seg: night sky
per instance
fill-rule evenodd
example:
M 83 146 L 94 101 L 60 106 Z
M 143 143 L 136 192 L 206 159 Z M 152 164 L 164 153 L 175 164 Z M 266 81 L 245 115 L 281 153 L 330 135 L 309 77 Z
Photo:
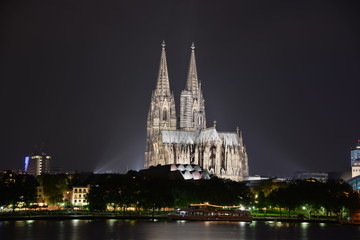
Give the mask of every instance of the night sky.
M 156 85 L 161 49 L 161 41 L 165 39 L 171 91 L 175 94 L 178 109 L 180 92 L 184 89 L 190 57 L 190 46 L 194 40 L 198 71 L 204 93 L 208 127 L 216 119 L 218 131 L 235 131 L 237 126 L 242 130 L 249 157 L 250 174 L 292 176 L 295 171 L 350 171 L 349 151 L 360 137 L 360 6 L 358 1 L 288 1 L 263 1 L 245 0 L 199 1 L 194 0 L 168 1 L 126 1 L 64 0 L 14 1 L 6 0 L 0 3 L 0 102 L 1 106 L 0 169 L 22 169 L 25 156 L 35 151 L 35 146 L 44 143 L 46 152 L 54 157 L 52 165 L 66 170 L 126 172 L 131 169 L 138 170 L 143 167 L 146 131 L 146 120 L 151 94 Z

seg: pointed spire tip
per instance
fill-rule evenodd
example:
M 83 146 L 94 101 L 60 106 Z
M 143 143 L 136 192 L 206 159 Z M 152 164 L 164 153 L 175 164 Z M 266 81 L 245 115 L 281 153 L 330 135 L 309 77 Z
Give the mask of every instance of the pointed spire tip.
M 164 47 L 165 49 L 166 43 L 165 45 L 165 40 L 163 40 L 161 45 L 163 49 Z
M 195 48 L 194 42 L 193 41 L 191 46 L 192 52 Z

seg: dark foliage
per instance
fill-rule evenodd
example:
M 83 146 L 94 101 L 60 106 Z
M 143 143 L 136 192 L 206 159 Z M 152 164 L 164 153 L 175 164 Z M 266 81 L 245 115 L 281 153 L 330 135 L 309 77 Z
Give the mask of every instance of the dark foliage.
M 343 209 L 346 209 L 352 211 L 360 208 L 360 198 L 358 193 L 354 191 L 349 184 L 341 180 L 329 180 L 325 183 L 314 180 L 297 180 L 289 183 L 285 186 L 274 190 L 269 194 L 267 199 L 270 205 L 288 209 L 289 212 L 296 209 L 303 209 L 307 211 L 311 217 L 311 213 L 319 211 L 320 208 L 324 208 L 327 213 L 333 213 L 341 216 Z
M 68 188 L 68 182 L 67 178 L 65 174 L 43 174 L 36 177 L 41 186 L 43 186 L 44 194 L 47 202 L 51 204 L 55 204 L 63 201 L 63 198 L 64 194 Z
M 11 205 L 15 208 L 19 202 L 25 203 L 25 206 L 29 206 L 31 202 L 34 202 L 36 198 L 36 188 L 37 184 L 36 180 L 33 176 L 25 174 L 17 175 L 13 174 L 10 170 L 3 177 L 0 182 L 0 205 Z
M 104 210 L 103 203 L 113 205 L 119 207 L 127 207 L 132 206 L 137 208 L 152 209 L 152 210 L 164 207 L 183 207 L 193 203 L 197 203 L 208 202 L 216 204 L 229 205 L 250 204 L 252 200 L 252 195 L 249 188 L 245 184 L 223 179 L 216 178 L 209 180 L 187 181 L 176 179 L 170 179 L 143 175 L 136 172 L 132 171 L 125 175 L 115 174 L 105 174 L 91 178 L 92 185 L 88 197 L 90 209 Z

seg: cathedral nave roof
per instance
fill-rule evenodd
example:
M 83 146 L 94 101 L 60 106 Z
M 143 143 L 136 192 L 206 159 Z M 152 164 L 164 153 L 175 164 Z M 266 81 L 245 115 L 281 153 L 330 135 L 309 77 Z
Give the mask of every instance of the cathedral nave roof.
M 161 131 L 162 138 L 162 142 L 165 143 L 188 144 L 196 144 L 209 142 L 214 141 L 223 141 L 225 146 L 240 146 L 239 137 L 235 131 L 234 133 L 228 132 L 219 132 L 213 127 L 202 130 L 199 132 L 195 131 L 169 130 L 165 130 Z

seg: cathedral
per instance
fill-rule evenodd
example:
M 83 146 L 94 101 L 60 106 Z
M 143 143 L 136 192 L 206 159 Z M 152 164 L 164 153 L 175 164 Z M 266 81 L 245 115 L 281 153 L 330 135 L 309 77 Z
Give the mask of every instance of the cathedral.
M 205 102 L 200 82 L 198 78 L 195 56 L 195 47 L 192 43 L 189 70 L 185 87 L 180 96 L 180 115 L 177 119 L 174 95 L 170 90 L 170 85 L 167 67 L 165 44 L 163 41 L 161 55 L 159 72 L 155 89 L 152 93 L 150 106 L 147 121 L 147 133 L 145 159 L 144 167 L 148 168 L 152 166 L 176 164 L 194 164 L 221 178 L 226 178 L 236 181 L 240 181 L 248 176 L 248 159 L 241 132 L 237 128 L 236 132 L 221 132 L 216 129 L 216 120 L 211 128 L 206 126 Z

